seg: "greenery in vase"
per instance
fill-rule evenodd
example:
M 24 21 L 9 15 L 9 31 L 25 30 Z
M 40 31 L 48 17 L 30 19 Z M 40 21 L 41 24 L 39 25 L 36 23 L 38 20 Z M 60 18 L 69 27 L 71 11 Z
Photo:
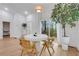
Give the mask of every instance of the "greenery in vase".
M 34 36 L 37 36 L 37 33 L 34 33 Z
M 61 23 L 62 25 L 63 30 L 64 28 L 64 36 L 66 36 L 66 32 L 65 34 L 66 29 L 65 28 L 67 24 L 71 26 L 72 27 L 76 25 L 75 22 L 76 21 L 78 21 L 79 17 L 79 4 L 77 3 L 58 3 L 60 4 L 56 4 L 54 8 L 53 10 L 52 8 L 52 12 L 51 17 L 52 21 L 54 21 L 56 23 Z

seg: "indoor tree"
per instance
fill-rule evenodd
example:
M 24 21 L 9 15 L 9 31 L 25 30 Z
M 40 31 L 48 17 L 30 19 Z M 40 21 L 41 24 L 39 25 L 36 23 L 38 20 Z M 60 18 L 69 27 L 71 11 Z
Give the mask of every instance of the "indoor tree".
M 56 23 L 61 23 L 62 25 L 62 27 L 64 31 L 64 38 L 66 35 L 65 30 L 66 24 L 68 24 L 72 27 L 75 26 L 75 21 L 78 21 L 79 15 L 79 4 L 75 3 L 58 3 L 60 4 L 56 4 L 54 8 L 53 10 L 52 8 L 52 14 L 51 15 L 52 21 L 54 21 Z

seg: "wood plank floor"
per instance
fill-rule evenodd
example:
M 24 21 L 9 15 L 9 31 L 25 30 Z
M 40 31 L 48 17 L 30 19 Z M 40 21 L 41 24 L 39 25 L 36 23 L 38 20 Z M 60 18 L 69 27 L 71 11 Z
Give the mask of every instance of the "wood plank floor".
M 19 44 L 19 40 L 18 39 L 10 38 L 5 38 L 2 40 L 0 40 L 0 56 L 20 56 L 21 54 L 21 46 Z M 52 44 L 54 44 L 54 47 L 53 47 L 55 51 L 55 53 L 52 52 L 52 50 L 51 50 L 52 56 L 78 56 L 79 54 L 79 53 L 76 49 L 76 48 L 69 47 L 68 51 L 66 51 L 62 50 L 62 48 L 58 46 L 57 42 L 56 41 Z M 48 51 L 46 49 L 44 52 L 43 50 L 42 56 L 49 56 Z M 27 55 L 26 54 L 26 56 L 27 56 Z

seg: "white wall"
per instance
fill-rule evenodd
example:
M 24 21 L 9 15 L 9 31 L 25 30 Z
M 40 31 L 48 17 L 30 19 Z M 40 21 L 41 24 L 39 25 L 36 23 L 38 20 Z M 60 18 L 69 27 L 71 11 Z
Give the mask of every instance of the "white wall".
M 26 19 L 27 21 L 27 31 L 31 31 L 29 32 L 28 33 L 32 34 L 30 33 L 34 34 L 36 31 L 36 33 L 40 33 L 40 14 L 39 13 L 36 13 L 28 15 Z
M 76 41 L 76 46 L 79 51 L 79 21 L 77 24 L 77 33 L 74 33 L 77 35 L 75 35 L 77 39 L 75 39 Z
M 2 32 L 2 22 L 0 21 L 0 38 L 2 38 L 3 32 Z M 1 20 L 1 19 L 0 19 Z
M 25 19 L 22 15 L 16 14 L 15 14 L 11 24 L 12 25 L 11 28 L 11 37 L 15 37 L 19 38 L 22 34 L 22 22 L 23 24 Z
M 1 10 L 0 13 L 0 36 L 2 39 L 3 33 L 3 27 L 2 29 L 3 25 L 2 23 L 3 21 L 10 22 L 10 37 L 15 37 L 19 38 L 22 34 L 22 29 L 23 31 L 22 24 L 25 23 L 27 24 L 27 27 L 26 34 L 36 33 L 34 32 L 40 33 L 40 23 L 38 19 L 40 16 L 37 14 L 30 14 L 25 18 L 23 15 L 19 14 L 15 13 L 17 14 L 12 14 L 8 12 Z
M 69 46 L 76 47 L 79 51 L 79 21 L 75 22 L 76 24 L 76 26 L 71 28 L 69 25 L 66 25 L 66 35 L 70 37 L 69 44 Z M 60 42 L 64 40 L 62 38 L 63 36 L 62 32 L 63 33 L 62 31 L 62 28 L 59 23 L 57 26 L 57 38 L 60 43 L 62 43 Z
M 34 14 L 32 22 L 32 33 L 36 33 L 34 32 L 39 33 L 40 33 L 40 15 L 41 14 L 38 13 Z
M 18 14 L 12 15 L 11 13 L 1 10 L 0 11 L 0 36 L 2 39 L 3 35 L 3 26 L 2 22 L 5 21 L 6 22 L 10 22 L 10 37 L 17 37 L 17 38 L 21 36 L 21 35 L 22 30 L 21 32 L 22 28 L 21 26 L 24 20 L 24 17 L 22 15 Z
M 66 32 L 67 36 L 69 36 L 70 37 L 69 46 L 77 47 L 78 44 L 79 46 L 79 22 L 75 22 L 76 24 L 76 26 L 71 28 L 70 26 L 66 26 Z
M 11 22 L 12 19 L 11 14 L 6 12 L 7 11 L 0 10 L 0 38 L 3 38 L 3 21 L 10 22 Z

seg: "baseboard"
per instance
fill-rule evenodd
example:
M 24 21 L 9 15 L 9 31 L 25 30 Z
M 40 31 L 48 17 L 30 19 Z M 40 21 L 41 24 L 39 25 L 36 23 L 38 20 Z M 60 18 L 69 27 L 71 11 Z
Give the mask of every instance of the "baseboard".
M 79 50 L 77 47 L 73 46 L 67 46 L 73 48 L 75 48 L 78 52 Z
M 76 47 L 78 52 L 79 52 L 79 48 L 77 47 Z
M 0 40 L 3 40 L 3 37 L 0 37 Z
M 67 45 L 70 47 L 75 47 L 77 46 L 70 44 L 72 45 Z
M 68 47 L 75 48 L 77 47 L 72 46 L 68 46 Z
M 11 37 L 9 38 L 17 39 L 17 37 Z

